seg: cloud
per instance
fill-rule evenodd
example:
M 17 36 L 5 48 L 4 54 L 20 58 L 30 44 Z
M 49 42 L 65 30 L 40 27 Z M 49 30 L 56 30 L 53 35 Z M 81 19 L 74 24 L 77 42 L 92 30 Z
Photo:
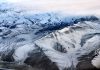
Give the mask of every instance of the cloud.
M 82 14 L 99 14 L 100 15 L 99 11 L 100 13 L 100 0 L 9 0 L 7 1 L 15 4 L 25 9 L 30 10 L 43 12 L 41 11 L 45 12 L 46 11 L 58 11 L 66 13 L 70 13 L 79 14 L 77 13 Z

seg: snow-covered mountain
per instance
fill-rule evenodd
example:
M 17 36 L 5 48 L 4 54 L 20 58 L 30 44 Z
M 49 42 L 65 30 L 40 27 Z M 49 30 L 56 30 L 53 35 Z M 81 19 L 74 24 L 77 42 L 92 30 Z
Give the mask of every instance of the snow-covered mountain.
M 89 70 L 95 69 L 95 67 L 100 68 L 100 54 L 99 56 L 100 48 L 100 21 L 98 17 L 91 15 L 93 16 L 86 15 L 88 16 L 79 16 L 81 15 L 75 16 L 67 16 L 57 13 L 50 12 L 48 13 L 33 14 L 33 12 L 20 9 L 19 8 L 12 5 L 13 4 L 6 3 L 2 2 L 4 3 L 0 3 L 0 67 L 5 69 L 5 68 L 9 69 L 22 70 L 37 70 L 37 68 L 40 70 Z M 89 65 L 90 67 L 86 66 Z

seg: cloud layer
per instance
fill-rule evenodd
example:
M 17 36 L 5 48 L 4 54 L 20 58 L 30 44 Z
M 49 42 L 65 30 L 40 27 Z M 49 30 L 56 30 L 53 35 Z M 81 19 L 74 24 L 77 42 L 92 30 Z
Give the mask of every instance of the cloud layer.
M 51 11 L 57 11 L 65 13 L 69 13 L 80 14 L 97 14 L 98 15 L 99 14 L 100 15 L 99 11 L 100 13 L 100 0 L 8 0 L 6 1 L 11 2 L 25 9 L 36 11 L 44 12 L 49 11 L 53 12 Z

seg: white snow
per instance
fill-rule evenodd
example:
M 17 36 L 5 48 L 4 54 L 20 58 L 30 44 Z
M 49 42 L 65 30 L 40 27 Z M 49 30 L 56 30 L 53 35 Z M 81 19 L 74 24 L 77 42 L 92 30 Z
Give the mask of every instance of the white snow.
M 26 44 L 26 45 L 20 47 L 16 49 L 14 55 L 13 56 L 15 60 L 15 61 L 19 61 L 22 62 L 28 57 L 28 53 L 32 51 L 34 49 L 34 45 L 30 44 Z
M 96 68 L 100 68 L 100 53 L 99 51 L 99 55 L 95 57 L 94 58 L 91 62 Z

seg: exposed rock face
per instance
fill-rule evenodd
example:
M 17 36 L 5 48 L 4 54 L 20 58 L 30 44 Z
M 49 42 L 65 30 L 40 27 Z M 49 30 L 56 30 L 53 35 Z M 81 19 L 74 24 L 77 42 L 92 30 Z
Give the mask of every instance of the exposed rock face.
M 100 49 L 100 19 L 94 16 L 81 16 L 65 17 L 58 14 L 53 13 L 35 14 L 29 13 L 29 12 L 18 9 L 19 8 L 15 9 L 14 8 L 9 5 L 11 4 L 4 3 L 0 4 L 0 68 L 2 68 L 1 70 L 13 69 L 16 70 L 93 70 L 97 68 L 95 67 L 100 68 L 95 65 L 100 65 L 98 64 L 100 63 L 96 64 L 96 63 L 100 58 L 98 49 Z

